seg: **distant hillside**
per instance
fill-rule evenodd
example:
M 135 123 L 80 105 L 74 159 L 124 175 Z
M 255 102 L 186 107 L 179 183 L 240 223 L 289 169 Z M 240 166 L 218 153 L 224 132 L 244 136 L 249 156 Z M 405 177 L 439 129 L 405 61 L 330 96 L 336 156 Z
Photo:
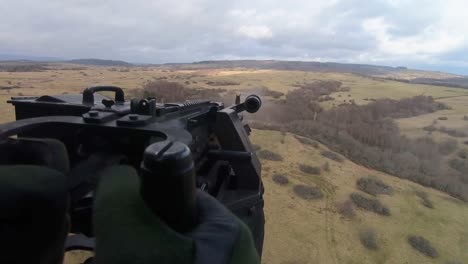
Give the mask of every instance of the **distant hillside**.
M 281 61 L 273 60 L 220 60 L 218 61 L 203 61 L 191 63 L 170 63 L 164 64 L 161 66 L 177 69 L 205 69 L 236 68 L 264 69 L 321 72 L 330 72 L 351 73 L 360 75 L 380 78 L 409 83 L 424 84 L 440 86 L 453 87 L 468 88 L 468 77 L 440 72 L 424 71 L 409 69 L 406 67 L 395 67 L 360 64 L 351 64 L 328 62 Z
M 49 64 L 47 63 L 37 61 L 21 60 L 13 60 L 11 61 L 0 61 L 0 72 L 39 72 L 43 71 L 48 70 L 48 68 Z
M 124 61 L 114 60 L 92 59 L 75 59 L 73 60 L 63 61 L 67 63 L 68 63 L 84 65 L 104 66 L 118 66 L 129 67 L 134 65 L 132 64 Z
M 56 57 L 40 56 L 36 56 L 21 54 L 10 54 L 0 53 L 0 61 L 31 61 L 48 62 L 64 60 Z
M 221 60 L 217 61 L 203 61 L 191 63 L 173 63 L 163 64 L 166 66 L 181 68 L 237 68 L 241 67 L 248 68 L 266 69 L 285 70 L 297 70 L 323 72 L 345 72 L 369 75 L 379 75 L 397 71 L 405 71 L 407 67 L 396 67 L 380 66 L 360 64 L 348 64 L 329 62 L 316 62 L 294 61 L 261 60 Z

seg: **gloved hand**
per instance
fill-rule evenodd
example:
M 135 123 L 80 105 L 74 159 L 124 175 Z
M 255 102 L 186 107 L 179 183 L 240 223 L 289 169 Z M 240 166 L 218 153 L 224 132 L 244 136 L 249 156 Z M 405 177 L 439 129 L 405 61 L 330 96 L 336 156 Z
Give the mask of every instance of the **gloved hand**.
M 68 203 L 67 183 L 65 175 L 55 170 L 40 166 L 26 165 L 0 165 L 0 246 L 1 250 L 0 263 L 24 263 L 57 264 L 62 263 L 64 246 L 64 242 L 69 230 L 69 223 L 67 215 Z
M 127 166 L 116 166 L 106 169 L 102 174 L 95 199 L 94 211 L 94 225 L 96 237 L 96 250 L 95 263 L 142 263 L 194 263 L 198 264 L 211 263 L 215 264 L 222 263 L 260 263 L 259 257 L 256 251 L 250 231 L 241 221 L 215 199 L 201 191 L 197 193 L 197 202 L 199 222 L 198 226 L 188 233 L 184 234 L 177 233 L 160 220 L 146 205 L 139 194 L 139 179 L 135 170 Z

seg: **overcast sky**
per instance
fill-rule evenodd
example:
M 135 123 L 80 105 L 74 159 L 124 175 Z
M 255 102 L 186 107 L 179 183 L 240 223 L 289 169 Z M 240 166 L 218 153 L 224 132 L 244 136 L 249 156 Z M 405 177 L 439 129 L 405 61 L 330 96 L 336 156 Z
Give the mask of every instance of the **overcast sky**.
M 66 58 L 96 58 L 126 60 L 132 62 L 160 63 L 167 62 L 186 62 L 221 59 L 272 59 L 366 63 L 442 70 L 468 74 L 468 0 L 367 0 L 246 0 L 234 1 L 212 0 L 114 0 L 110 1 L 88 0 L 0 0 L 0 54 L 20 54 Z

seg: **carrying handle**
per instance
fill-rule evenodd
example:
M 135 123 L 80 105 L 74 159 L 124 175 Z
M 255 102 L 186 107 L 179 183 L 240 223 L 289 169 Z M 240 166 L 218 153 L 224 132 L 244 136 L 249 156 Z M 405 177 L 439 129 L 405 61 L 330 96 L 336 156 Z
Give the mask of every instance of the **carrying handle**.
M 90 87 L 85 89 L 83 92 L 83 98 L 82 103 L 86 105 L 94 105 L 94 93 L 97 92 L 104 91 L 108 91 L 115 92 L 115 102 L 118 104 L 123 104 L 125 101 L 124 94 L 123 90 L 119 87 L 113 86 L 93 86 L 95 87 Z

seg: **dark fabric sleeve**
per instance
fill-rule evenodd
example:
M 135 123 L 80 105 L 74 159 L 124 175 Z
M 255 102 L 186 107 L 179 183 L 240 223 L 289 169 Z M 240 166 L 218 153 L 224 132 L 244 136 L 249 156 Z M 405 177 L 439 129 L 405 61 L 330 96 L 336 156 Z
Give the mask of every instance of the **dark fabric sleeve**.
M 251 233 L 246 225 L 238 219 L 237 220 L 241 230 L 234 247 L 232 251 L 232 255 L 229 264 L 239 264 L 243 263 L 248 264 L 260 264 L 260 258 L 255 247 L 254 241 Z
M 222 264 L 232 263 L 233 264 L 239 264 L 244 263 L 249 264 L 260 263 L 250 232 L 246 225 L 234 215 L 225 207 L 214 198 L 202 191 L 198 191 L 197 196 L 197 200 L 199 219 L 199 226 L 187 236 L 194 238 L 196 245 L 195 264 L 205 264 L 209 263 Z
M 135 170 L 127 166 L 116 166 L 106 169 L 102 174 L 95 201 L 94 223 L 96 238 L 96 252 L 95 263 L 123 263 L 157 263 L 234 264 L 255 264 L 260 263 L 250 232 L 247 226 L 214 198 L 207 194 L 200 191 L 197 194 L 197 200 L 199 223 L 194 230 L 186 234 L 179 234 L 171 229 L 155 216 L 151 210 L 146 206 L 139 193 L 139 181 Z
M 105 170 L 102 174 L 95 199 L 94 223 L 96 238 L 96 250 L 95 263 L 131 264 L 175 263 L 193 263 L 194 247 L 193 240 L 176 233 L 159 220 L 145 204 L 139 193 L 139 181 L 137 173 L 133 168 L 126 166 L 114 166 Z
M 63 257 L 64 243 L 68 230 L 68 220 L 67 216 L 68 198 L 66 182 L 66 176 L 57 171 L 43 167 L 28 165 L 11 165 L 7 166 L 0 166 L 0 247 L 3 251 L 0 255 L 0 263 L 61 263 Z

